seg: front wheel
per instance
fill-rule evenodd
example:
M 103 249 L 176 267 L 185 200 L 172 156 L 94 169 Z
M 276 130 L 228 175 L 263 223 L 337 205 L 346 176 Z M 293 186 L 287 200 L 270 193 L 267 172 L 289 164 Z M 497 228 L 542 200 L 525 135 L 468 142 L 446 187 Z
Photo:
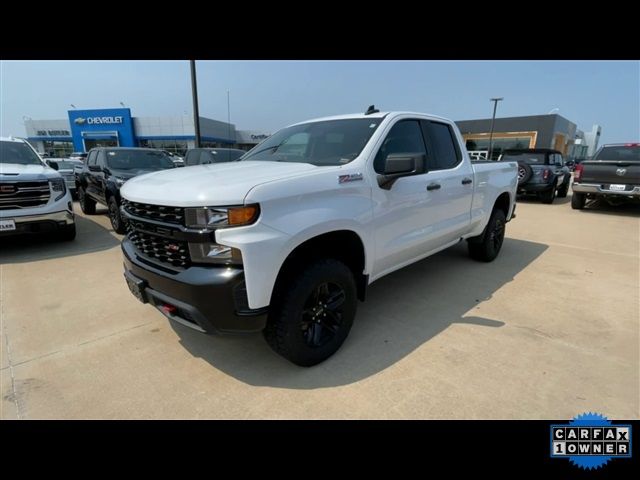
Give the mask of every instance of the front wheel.
M 82 212 L 87 215 L 91 215 L 95 214 L 96 208 L 96 202 L 88 196 L 84 188 L 85 187 L 78 187 L 78 197 Z
M 108 202 L 109 216 L 112 226 L 115 232 L 119 234 L 124 234 L 126 230 L 122 218 L 120 214 L 119 207 L 115 197 L 110 197 Z
M 504 212 L 500 209 L 494 209 L 487 225 L 482 235 L 468 240 L 469 253 L 472 258 L 479 261 L 488 262 L 493 261 L 497 256 L 503 243 L 505 234 L 506 218 Z
M 281 285 L 270 310 L 268 322 L 263 334 L 267 342 L 273 350 L 296 365 L 308 367 L 318 364 L 332 356 L 344 342 L 352 326 L 357 307 L 357 297 L 355 281 L 351 270 L 342 262 L 332 259 L 322 259 L 314 262 L 292 275 Z

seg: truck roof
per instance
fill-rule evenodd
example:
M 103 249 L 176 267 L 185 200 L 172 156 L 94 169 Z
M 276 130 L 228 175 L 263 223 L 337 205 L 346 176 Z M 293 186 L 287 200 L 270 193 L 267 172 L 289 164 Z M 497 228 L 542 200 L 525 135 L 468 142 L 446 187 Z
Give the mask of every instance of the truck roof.
M 386 112 L 378 112 L 369 114 L 361 113 L 356 113 L 322 117 L 307 120 L 288 125 L 290 126 L 323 121 L 353 119 L 382 119 L 389 115 L 412 115 L 427 116 L 435 119 L 439 119 L 447 121 L 451 121 L 450 120 L 440 116 L 425 113 L 408 111 L 388 111 Z
M 26 141 L 24 139 L 11 136 L 7 137 L 0 137 L 0 141 L 14 142 L 19 143 L 26 143 Z

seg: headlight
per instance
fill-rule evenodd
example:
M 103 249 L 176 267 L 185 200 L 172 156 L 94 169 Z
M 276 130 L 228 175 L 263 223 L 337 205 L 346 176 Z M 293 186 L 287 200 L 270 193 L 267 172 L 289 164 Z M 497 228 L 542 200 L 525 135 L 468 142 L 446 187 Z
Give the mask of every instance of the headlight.
M 206 228 L 213 229 L 221 227 L 227 227 L 249 225 L 255 222 L 259 216 L 260 210 L 258 204 L 234 207 L 219 207 L 185 208 L 185 218 L 187 227 L 196 228 Z
M 49 180 L 50 185 L 52 192 L 56 193 L 60 192 L 60 194 L 54 198 L 55 201 L 59 200 L 65 195 L 66 191 L 66 186 L 65 182 L 63 178 L 54 178 Z
M 242 258 L 240 250 L 215 243 L 207 242 L 205 243 L 189 243 L 189 251 L 191 259 L 194 263 L 208 263 L 231 264 L 242 264 Z
M 118 186 L 121 186 L 128 180 L 123 178 L 117 177 L 115 177 L 115 181 Z

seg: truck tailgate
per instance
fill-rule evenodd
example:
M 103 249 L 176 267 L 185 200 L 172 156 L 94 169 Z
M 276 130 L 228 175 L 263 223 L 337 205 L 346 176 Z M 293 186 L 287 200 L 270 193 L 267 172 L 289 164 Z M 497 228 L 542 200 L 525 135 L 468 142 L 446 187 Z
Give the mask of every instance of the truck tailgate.
M 586 161 L 582 163 L 583 167 L 583 171 L 580 179 L 580 183 L 606 184 L 631 184 L 640 185 L 640 162 L 605 160 L 597 160 L 593 161 Z

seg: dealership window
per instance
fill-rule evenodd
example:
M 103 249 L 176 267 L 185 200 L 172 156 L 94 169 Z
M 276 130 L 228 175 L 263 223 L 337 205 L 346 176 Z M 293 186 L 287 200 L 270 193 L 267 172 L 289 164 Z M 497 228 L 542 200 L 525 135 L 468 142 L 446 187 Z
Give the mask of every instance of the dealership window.
M 47 153 L 51 157 L 60 158 L 64 158 L 70 156 L 74 151 L 72 142 L 62 141 L 43 141 L 44 149 L 44 153 Z
M 168 151 L 177 155 L 184 156 L 187 150 L 187 142 L 180 140 L 147 140 L 141 139 L 138 143 L 139 147 L 150 148 L 154 148 Z
M 211 142 L 209 141 L 205 141 L 201 142 L 201 148 L 234 148 L 234 145 L 231 143 Z
M 511 137 L 499 138 L 493 137 L 492 154 L 492 160 L 497 160 L 502 152 L 507 149 L 523 149 L 530 148 L 530 137 Z M 473 139 L 466 139 L 466 147 L 468 151 L 488 151 L 489 147 L 489 138 Z

